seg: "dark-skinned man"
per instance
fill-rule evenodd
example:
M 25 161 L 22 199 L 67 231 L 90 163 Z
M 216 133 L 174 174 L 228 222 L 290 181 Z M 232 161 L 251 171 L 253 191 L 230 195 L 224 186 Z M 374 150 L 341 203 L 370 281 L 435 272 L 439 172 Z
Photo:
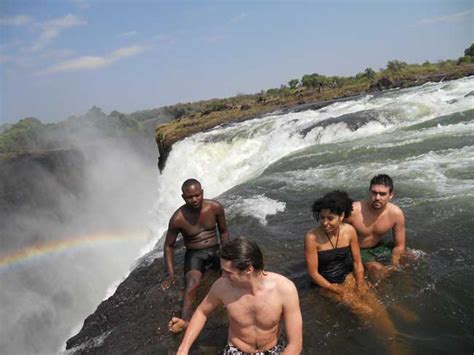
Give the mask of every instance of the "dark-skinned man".
M 186 250 L 184 265 L 185 287 L 181 318 L 173 316 L 168 326 L 171 332 L 178 333 L 187 327 L 192 315 L 192 306 L 203 274 L 207 268 L 211 267 L 217 270 L 221 261 L 218 255 L 219 246 L 218 229 L 221 244 L 229 239 L 229 233 L 227 227 L 224 210 L 220 203 L 214 200 L 204 199 L 200 182 L 194 179 L 187 179 L 182 186 L 182 194 L 185 204 L 176 210 L 170 219 L 164 246 L 164 257 L 168 275 L 161 287 L 166 290 L 177 280 L 174 271 L 174 247 L 178 234 L 182 234 Z

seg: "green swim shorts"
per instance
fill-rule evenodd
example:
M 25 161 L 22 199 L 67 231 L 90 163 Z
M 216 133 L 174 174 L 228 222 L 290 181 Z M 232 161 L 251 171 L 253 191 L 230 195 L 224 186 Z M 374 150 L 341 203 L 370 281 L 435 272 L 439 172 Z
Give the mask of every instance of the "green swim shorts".
M 371 248 L 361 249 L 361 257 L 363 263 L 377 261 L 389 261 L 391 256 L 392 250 L 394 246 L 393 241 L 383 241 Z

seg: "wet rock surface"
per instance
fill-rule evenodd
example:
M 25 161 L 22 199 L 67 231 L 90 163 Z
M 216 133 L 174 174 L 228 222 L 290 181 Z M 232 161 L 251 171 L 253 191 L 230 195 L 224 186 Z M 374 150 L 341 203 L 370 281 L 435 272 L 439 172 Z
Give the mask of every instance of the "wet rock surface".
M 93 314 L 87 317 L 80 332 L 67 341 L 66 349 L 72 354 L 174 354 L 182 340 L 182 334 L 175 335 L 169 332 L 167 325 L 172 316 L 180 314 L 184 287 L 183 278 L 184 247 L 175 253 L 175 270 L 177 277 L 176 285 L 165 291 L 160 288 L 166 276 L 163 258 L 157 258 L 150 264 L 137 267 L 119 286 L 113 296 L 101 303 Z M 290 250 L 284 249 L 281 242 L 267 240 L 266 238 L 261 240 L 261 244 L 265 246 L 266 269 L 288 276 L 296 285 L 299 291 L 302 308 L 313 307 L 315 291 L 306 275 L 304 260 L 300 256 L 301 244 Z M 218 354 L 227 342 L 227 330 L 228 324 L 224 307 L 219 307 L 209 318 L 203 330 L 191 349 L 191 354 Z M 195 307 L 205 295 L 218 276 L 216 272 L 207 272 L 198 291 Z M 313 316 L 303 314 L 308 321 L 313 321 Z
M 85 354 L 166 354 L 176 350 L 182 338 L 182 334 L 175 335 L 169 332 L 167 325 L 172 316 L 180 316 L 183 292 L 183 266 L 184 249 L 177 252 L 175 256 L 175 265 L 177 280 L 174 286 L 165 291 L 160 288 L 166 276 L 164 265 L 162 258 L 155 259 L 151 264 L 138 267 L 120 284 L 113 296 L 101 303 L 93 314 L 87 317 L 80 332 L 68 340 L 66 348 L 72 353 Z M 226 344 L 227 326 L 224 309 L 221 309 L 210 317 L 205 328 L 193 348 L 194 353 L 216 353 Z M 198 294 L 198 300 L 202 299 L 209 288 L 218 275 L 214 272 L 207 272 Z

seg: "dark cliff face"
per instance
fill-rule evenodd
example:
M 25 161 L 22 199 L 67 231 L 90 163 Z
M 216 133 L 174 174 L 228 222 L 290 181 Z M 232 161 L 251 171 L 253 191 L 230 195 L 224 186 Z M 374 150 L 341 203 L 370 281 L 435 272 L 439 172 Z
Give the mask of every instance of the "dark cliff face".
M 55 353 L 64 343 L 76 326 L 95 309 L 106 293 L 107 287 L 121 278 L 126 273 L 142 247 L 146 244 L 148 212 L 153 205 L 155 198 L 157 170 L 156 165 L 156 148 L 152 140 L 145 142 L 103 138 L 92 142 L 85 139 L 83 145 L 74 149 L 63 149 L 3 155 L 0 158 L 0 256 L 21 255 L 20 259 L 1 270 L 3 291 L 1 312 L 11 312 L 8 324 L 3 324 L 0 339 L 0 353 L 18 354 L 41 353 Z
M 57 200 L 59 193 L 58 188 L 72 195 L 79 196 L 82 190 L 83 169 L 85 161 L 84 156 L 80 151 L 73 149 L 26 153 L 7 158 L 0 158 L 0 210 L 7 213 L 15 211 L 19 209 L 32 210 L 59 205 Z
M 25 223 L 36 223 L 41 220 L 56 221 L 67 219 L 72 208 L 65 209 L 64 205 L 75 206 L 81 198 L 84 186 L 83 181 L 85 158 L 79 150 L 69 149 L 43 152 L 26 153 L 7 158 L 0 158 L 0 215 L 3 219 L 0 229 L 2 235 L 1 246 L 9 250 L 8 246 L 21 245 L 42 239 L 39 232 L 40 227 L 38 224 L 36 230 L 25 230 Z

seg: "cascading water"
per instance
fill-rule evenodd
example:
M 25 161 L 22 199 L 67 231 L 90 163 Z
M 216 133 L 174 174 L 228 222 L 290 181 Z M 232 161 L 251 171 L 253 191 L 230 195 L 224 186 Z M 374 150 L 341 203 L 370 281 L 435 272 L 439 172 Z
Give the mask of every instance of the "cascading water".
M 408 244 L 418 258 L 378 287 L 379 296 L 393 318 L 399 337 L 411 351 L 439 351 L 449 349 L 458 352 L 472 351 L 474 345 L 472 320 L 473 288 L 469 280 L 473 265 L 474 149 L 474 77 L 445 83 L 431 83 L 415 88 L 391 91 L 378 95 L 333 104 L 322 109 L 282 114 L 278 113 L 194 135 L 174 145 L 159 183 L 158 199 L 152 212 L 154 236 L 160 237 L 166 229 L 170 214 L 182 204 L 180 186 L 185 179 L 193 177 L 201 181 L 206 197 L 218 199 L 225 206 L 232 236 L 245 234 L 257 240 L 263 248 L 269 268 L 287 275 L 297 283 L 304 312 L 305 349 L 335 351 L 384 351 L 386 344 L 373 332 L 335 304 L 320 297 L 316 290 L 310 287 L 305 274 L 303 255 L 303 234 L 314 225 L 309 209 L 312 201 L 331 189 L 345 189 L 356 199 L 365 198 L 370 178 L 377 173 L 388 173 L 395 181 L 396 203 L 406 212 Z
M 160 235 L 166 230 L 168 218 L 177 207 L 182 204 L 180 186 L 185 179 L 192 177 L 201 180 L 207 197 L 215 197 L 237 185 L 247 182 L 259 176 L 271 165 L 287 164 L 295 160 L 307 160 L 306 152 L 293 154 L 304 149 L 317 151 L 314 154 L 327 156 L 331 151 L 335 155 L 334 159 L 340 159 L 342 154 L 347 155 L 347 148 L 356 152 L 353 158 L 357 159 L 357 149 L 364 156 L 383 148 L 396 147 L 439 137 L 465 135 L 472 134 L 471 118 L 472 114 L 454 125 L 444 125 L 439 123 L 433 127 L 429 127 L 429 122 L 438 117 L 447 116 L 474 108 L 474 97 L 472 93 L 474 79 L 470 78 L 448 83 L 426 84 L 420 87 L 400 91 L 396 90 L 377 96 L 368 96 L 361 99 L 339 103 L 314 111 L 306 111 L 281 115 L 275 114 L 237 124 L 224 127 L 219 127 L 208 132 L 197 134 L 175 144 L 168 158 L 167 164 L 159 181 L 158 198 L 153 211 L 154 222 L 151 224 L 155 235 Z M 428 126 L 424 129 L 410 130 L 410 126 L 422 125 L 424 121 Z

